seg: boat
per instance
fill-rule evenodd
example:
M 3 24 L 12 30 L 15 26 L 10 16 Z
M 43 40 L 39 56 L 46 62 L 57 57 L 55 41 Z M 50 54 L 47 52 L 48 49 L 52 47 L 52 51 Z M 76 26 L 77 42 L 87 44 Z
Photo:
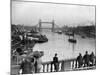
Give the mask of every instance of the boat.
M 28 33 L 27 36 L 36 38 L 40 38 L 41 36 L 41 34 L 39 33 L 33 34 L 35 33 Z
M 58 31 L 55 33 L 62 34 L 62 31 Z
M 72 36 L 74 36 L 74 33 L 70 32 L 65 32 L 65 35 Z
M 37 39 L 39 40 L 33 40 L 37 43 L 41 43 L 48 42 L 48 39 L 46 38 L 40 37 L 42 38 Z
M 48 42 L 48 40 L 46 36 L 47 35 L 41 35 L 40 38 L 39 36 L 37 40 L 33 40 L 37 43 L 41 43 Z
M 76 43 L 77 42 L 76 39 L 68 39 L 68 41 L 72 43 Z
M 28 32 L 27 37 L 32 37 L 30 39 L 34 40 L 36 43 L 43 43 L 48 41 L 48 37 L 47 39 L 46 35 L 38 34 L 40 33 L 36 34 L 29 33 Z
M 72 33 L 67 34 L 70 36 L 74 36 L 74 34 Z
M 77 41 L 74 36 L 74 31 L 73 33 L 69 35 L 69 39 L 67 40 L 71 43 L 76 43 Z M 72 37 L 71 39 L 70 37 L 71 35 Z

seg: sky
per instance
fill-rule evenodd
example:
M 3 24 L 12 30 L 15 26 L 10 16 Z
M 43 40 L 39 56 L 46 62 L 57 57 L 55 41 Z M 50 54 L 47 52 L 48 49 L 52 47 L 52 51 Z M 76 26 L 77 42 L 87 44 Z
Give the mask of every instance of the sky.
M 55 20 L 55 24 L 59 26 L 60 27 L 65 25 L 70 26 L 86 25 L 90 25 L 91 23 L 95 23 L 95 7 L 93 6 L 88 6 L 72 5 L 59 4 L 43 3 L 27 2 L 22 2 L 12 1 L 12 12 L 11 10 L 12 15 L 11 16 L 12 20 L 12 24 L 20 24 L 33 26 L 38 24 L 40 18 L 43 22 L 47 21 L 45 22 L 52 22 L 50 21 Z M 43 25 L 48 27 L 51 25 L 43 24 Z

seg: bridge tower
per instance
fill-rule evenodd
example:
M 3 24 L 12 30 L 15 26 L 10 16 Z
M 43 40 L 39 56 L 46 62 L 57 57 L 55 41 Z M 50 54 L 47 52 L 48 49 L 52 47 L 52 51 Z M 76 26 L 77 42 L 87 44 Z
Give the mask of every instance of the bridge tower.
M 55 23 L 53 19 L 52 22 L 52 32 L 54 32 L 55 28 L 54 27 Z
M 41 33 L 41 18 L 39 21 L 39 30 Z

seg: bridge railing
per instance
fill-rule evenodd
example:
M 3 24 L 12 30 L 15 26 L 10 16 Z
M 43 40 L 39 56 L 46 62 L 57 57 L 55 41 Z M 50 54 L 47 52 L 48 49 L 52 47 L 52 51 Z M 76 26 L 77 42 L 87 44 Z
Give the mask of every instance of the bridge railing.
M 70 59 L 66 60 L 61 60 L 58 62 L 59 66 L 58 65 L 59 69 L 58 70 L 59 72 L 64 71 L 72 70 L 76 68 L 77 67 L 76 63 L 77 65 L 76 60 L 77 59 Z M 42 63 L 42 67 L 40 72 L 42 73 L 43 72 L 55 72 L 54 67 L 54 63 L 53 65 L 52 61 L 47 61 L 49 62 L 44 62 Z M 17 65 L 13 65 L 11 66 L 12 70 L 12 74 L 18 74 L 19 73 L 19 69 L 20 65 L 16 64 Z
M 78 62 L 77 64 L 76 59 L 69 59 L 65 60 L 61 60 L 58 62 L 59 66 L 57 67 L 59 67 L 58 72 L 68 71 L 73 70 L 84 70 L 93 69 L 94 68 L 95 70 L 95 66 L 90 67 L 86 67 L 78 68 Z M 54 63 L 53 65 L 52 61 L 47 61 L 49 62 L 44 62 L 42 63 L 42 67 L 40 73 L 47 72 L 55 72 L 54 67 Z M 19 74 L 19 69 L 20 71 L 19 67 L 20 69 L 20 65 L 16 64 L 15 66 L 15 64 L 11 66 L 12 72 L 10 73 L 15 74 Z M 37 71 L 37 73 L 38 73 L 38 72 Z
M 58 63 L 59 65 L 58 68 L 59 66 L 58 71 L 64 71 L 71 70 L 77 67 L 76 59 L 70 59 L 66 60 L 60 60 Z M 42 67 L 41 72 L 54 72 L 55 71 L 54 68 L 54 64 L 52 64 L 52 61 L 48 61 L 50 62 L 46 62 L 42 63 Z

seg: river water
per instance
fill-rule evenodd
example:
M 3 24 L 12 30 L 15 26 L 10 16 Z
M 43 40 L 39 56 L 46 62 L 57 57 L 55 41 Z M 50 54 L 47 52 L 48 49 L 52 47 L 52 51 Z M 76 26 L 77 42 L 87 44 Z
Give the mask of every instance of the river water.
M 46 29 L 41 32 L 41 33 L 46 35 L 48 39 L 48 42 L 40 44 L 36 44 L 33 49 L 33 51 L 44 51 L 44 56 L 42 58 L 43 63 L 44 62 L 48 61 L 52 61 L 55 54 L 56 52 L 58 54 L 58 58 L 59 60 L 66 59 L 76 58 L 80 52 L 81 53 L 82 53 L 83 56 L 85 53 L 85 51 L 88 51 L 89 55 L 92 51 L 95 53 L 95 42 L 96 40 L 92 38 L 82 38 L 78 35 L 75 35 L 75 37 L 77 41 L 77 42 L 78 43 L 74 44 L 68 42 L 69 36 L 68 36 L 64 34 L 62 34 L 54 33 L 49 30 L 46 30 Z

